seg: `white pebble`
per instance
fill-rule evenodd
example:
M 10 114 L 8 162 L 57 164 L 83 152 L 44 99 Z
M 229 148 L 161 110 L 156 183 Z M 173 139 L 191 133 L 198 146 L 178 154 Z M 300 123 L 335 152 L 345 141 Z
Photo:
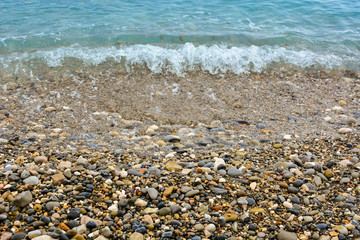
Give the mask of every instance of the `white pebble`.
M 352 131 L 352 129 L 350 128 L 340 128 L 338 132 L 342 134 L 351 133 Z

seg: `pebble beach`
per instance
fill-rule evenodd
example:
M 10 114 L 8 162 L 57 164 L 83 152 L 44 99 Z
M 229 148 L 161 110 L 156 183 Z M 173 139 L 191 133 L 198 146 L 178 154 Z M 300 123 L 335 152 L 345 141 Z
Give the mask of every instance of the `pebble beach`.
M 133 240 L 152 239 L 230 239 L 329 240 L 360 239 L 360 222 L 359 199 L 360 183 L 359 160 L 360 148 L 358 132 L 360 124 L 359 97 L 360 76 L 355 73 L 309 72 L 286 71 L 282 72 L 240 75 L 224 74 L 189 73 L 185 77 L 157 74 L 145 70 L 130 74 L 126 72 L 92 75 L 80 73 L 71 77 L 48 71 L 37 79 L 13 79 L 9 76 L 3 76 L 0 88 L 0 240 L 91 239 L 129 239 Z

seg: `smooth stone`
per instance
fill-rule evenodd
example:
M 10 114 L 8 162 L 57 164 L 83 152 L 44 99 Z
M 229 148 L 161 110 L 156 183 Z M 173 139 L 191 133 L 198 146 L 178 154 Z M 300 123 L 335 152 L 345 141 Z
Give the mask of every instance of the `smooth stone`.
M 134 232 L 130 237 L 129 240 L 144 240 L 144 238 L 143 234 L 142 234 L 138 232 Z
M 297 234 L 293 232 L 284 231 L 280 231 L 277 236 L 277 239 L 280 240 L 297 240 L 298 238 L 297 239 Z
M 61 170 L 68 169 L 72 167 L 72 163 L 69 161 L 62 161 L 64 162 L 60 162 L 58 166 L 59 169 Z
M 27 236 L 31 239 L 32 239 L 36 237 L 43 235 L 42 234 L 41 230 L 33 230 L 35 231 L 30 231 Z
M 209 224 L 205 227 L 205 231 L 206 230 L 210 232 L 215 232 L 216 230 L 216 226 L 215 225 L 211 223 L 212 224 Z
M 158 215 L 163 216 L 170 215 L 171 213 L 171 208 L 169 207 L 165 207 L 161 209 L 160 209 L 158 213 Z
M 14 205 L 21 207 L 25 207 L 26 206 L 31 202 L 32 202 L 33 197 L 32 196 L 31 192 L 29 191 L 25 191 L 27 192 L 24 192 L 18 195 L 13 201 Z
M 59 207 L 60 205 L 60 203 L 59 202 L 51 201 L 49 203 L 48 201 L 45 205 L 46 210 L 49 211 L 53 210 L 55 207 Z
M 243 174 L 242 170 L 238 169 L 234 167 L 230 167 L 227 172 L 228 175 L 232 177 L 237 177 L 242 175 Z
M 165 164 L 165 169 L 167 169 L 169 171 L 178 171 L 182 170 L 182 167 L 180 165 L 173 161 L 170 161 Z
M 226 189 L 215 187 L 211 187 L 211 191 L 215 194 L 220 194 L 218 195 L 226 194 L 228 191 Z
M 181 140 L 182 139 L 178 136 L 172 135 L 167 135 L 164 139 L 165 142 L 176 143 L 176 142 L 180 142 Z
M 308 223 L 313 222 L 313 217 L 309 216 L 304 216 L 303 219 L 305 223 Z
M 21 173 L 20 177 L 23 179 L 27 179 L 26 178 L 30 177 L 30 175 L 31 175 L 29 171 L 25 170 Z
M 194 227 L 197 231 L 201 231 L 204 230 L 204 225 L 200 223 L 196 224 Z
M 142 199 L 138 198 L 138 200 L 137 198 L 134 204 L 135 206 L 142 207 L 146 207 L 148 204 L 148 202 Z
M 214 170 L 217 171 L 219 166 L 221 165 L 225 165 L 226 164 L 224 160 L 225 159 L 215 157 L 214 159 L 215 161 L 213 167 Z
M 187 197 L 192 197 L 200 193 L 200 191 L 198 190 L 193 190 L 188 192 L 184 195 Z
M 67 216 L 68 219 L 72 220 L 77 218 L 80 217 L 81 212 L 80 209 L 76 208 L 74 208 L 70 210 Z
M 320 224 L 316 224 L 317 228 L 321 229 L 319 230 L 323 230 L 327 229 L 328 225 L 327 227 L 327 224 L 323 223 L 318 223 Z
M 45 156 L 38 156 L 34 158 L 34 162 L 38 164 L 47 163 L 48 162 L 48 158 Z
M 148 193 L 151 199 L 153 200 L 157 199 L 159 192 L 154 188 L 148 188 Z
M 32 186 L 38 185 L 40 181 L 39 180 L 36 176 L 31 176 L 23 180 L 24 183 Z
M 39 236 L 32 239 L 33 240 L 55 240 L 55 239 L 48 235 L 41 235 L 43 236 Z

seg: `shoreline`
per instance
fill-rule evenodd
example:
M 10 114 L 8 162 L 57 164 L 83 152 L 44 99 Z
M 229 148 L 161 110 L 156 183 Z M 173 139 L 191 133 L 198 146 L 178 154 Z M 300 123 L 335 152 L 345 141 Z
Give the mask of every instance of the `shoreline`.
M 360 147 L 358 134 L 360 113 L 358 109 L 359 76 L 323 74 L 316 77 L 300 73 L 257 74 L 244 76 L 191 73 L 186 78 L 144 71 L 137 72 L 90 75 L 79 73 L 71 78 L 49 72 L 39 81 L 13 82 L 1 85 L 3 93 L 0 97 L 0 234 L 2 239 L 21 239 L 27 236 L 31 239 L 129 239 L 133 240 L 148 239 L 280 239 L 359 239 L 360 217 L 358 194 L 360 181 L 359 162 Z

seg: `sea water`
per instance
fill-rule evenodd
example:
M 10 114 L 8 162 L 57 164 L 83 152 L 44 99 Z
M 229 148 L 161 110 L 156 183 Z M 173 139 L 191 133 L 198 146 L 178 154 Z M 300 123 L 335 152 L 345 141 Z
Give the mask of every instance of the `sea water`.
M 239 0 L 107 0 L 55 0 L 51 1 L 41 0 L 1 0 L 0 5 L 0 71 L 15 75 L 21 72 L 31 72 L 39 66 L 58 67 L 75 66 L 80 69 L 84 66 L 96 66 L 109 63 L 117 63 L 127 71 L 133 71 L 133 66 L 139 66 L 157 73 L 172 73 L 183 76 L 190 71 L 205 71 L 213 74 L 230 72 L 237 74 L 262 71 L 268 68 L 281 68 L 292 66 L 304 69 L 311 68 L 360 70 L 360 1 L 356 0 Z

